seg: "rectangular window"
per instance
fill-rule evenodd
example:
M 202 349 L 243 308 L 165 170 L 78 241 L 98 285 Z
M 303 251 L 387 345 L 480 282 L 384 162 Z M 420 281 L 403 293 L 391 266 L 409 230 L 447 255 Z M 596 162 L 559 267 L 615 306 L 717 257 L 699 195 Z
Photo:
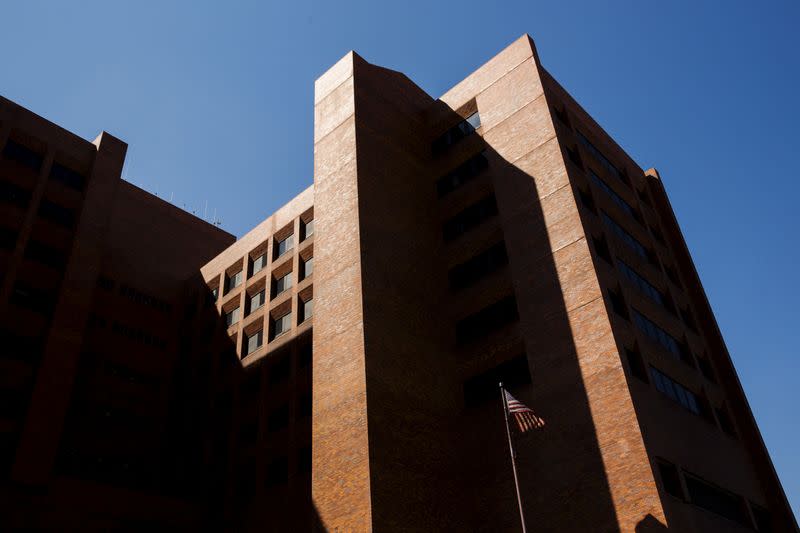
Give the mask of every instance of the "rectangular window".
M 34 240 L 30 240 L 25 251 L 25 257 L 33 260 L 39 263 L 59 270 L 63 270 L 67 261 L 67 257 L 65 253 L 40 242 Z
M 215 288 L 211 289 L 211 297 L 213 302 L 217 302 L 218 301 L 219 293 L 219 288 L 217 287 L 213 287 Z
M 266 296 L 265 291 L 263 288 L 261 291 L 250 297 L 249 304 L 249 309 L 251 313 L 256 310 L 260 308 L 265 302 Z
M 630 370 L 632 375 L 645 383 L 649 383 L 649 379 L 647 375 L 647 371 L 641 353 L 635 349 L 631 350 L 626 348 L 625 350 Z
M 687 348 L 668 333 L 638 311 L 634 309 L 633 314 L 634 322 L 640 330 L 644 332 L 649 338 L 660 345 L 676 358 L 690 364 L 692 360 Z
M 686 482 L 690 503 L 726 518 L 747 526 L 751 525 L 744 505 L 744 501 L 739 496 L 715 486 L 693 475 L 685 473 L 684 477 Z
M 627 214 L 638 221 L 641 221 L 641 216 L 636 209 L 635 209 L 620 196 L 593 171 L 589 171 L 591 180 L 611 198 L 613 202 L 623 210 Z
M 691 412 L 699 416 L 702 416 L 701 404 L 698 398 L 694 393 L 672 379 L 654 367 L 650 367 L 653 381 L 657 389 L 672 400 Z
M 488 166 L 488 160 L 484 151 L 472 157 L 452 171 L 437 180 L 436 186 L 439 198 L 443 197 L 470 181 L 482 173 Z
M 263 331 L 260 330 L 249 336 L 246 339 L 246 355 L 248 355 L 255 351 L 262 346 L 263 342 Z
M 619 288 L 609 290 L 609 298 L 611 305 L 612 309 L 614 313 L 623 318 L 629 320 L 629 315 L 627 306 L 625 301 Z
M 478 226 L 486 220 L 498 214 L 498 210 L 494 193 L 490 194 L 477 202 L 466 208 L 448 220 L 444 222 L 443 229 L 443 237 L 445 241 L 450 241 L 455 239 L 462 235 L 471 229 Z
M 31 199 L 31 192 L 23 189 L 11 183 L 5 182 L 0 182 L 0 201 L 23 208 L 27 207 Z
M 6 158 L 11 159 L 25 166 L 38 173 L 41 167 L 43 160 L 43 156 L 24 146 L 10 139 L 9 138 L 3 151 L 3 154 Z
M 274 319 L 274 324 L 273 328 L 274 334 L 273 339 L 287 332 L 291 329 L 291 313 L 288 313 L 278 318 Z
M 498 383 L 503 382 L 505 387 L 511 389 L 531 383 L 530 371 L 526 354 L 520 354 L 512 359 L 502 363 L 483 373 L 468 379 L 463 386 L 465 403 L 467 407 L 474 407 L 487 402 L 498 400 L 499 392 Z
M 251 275 L 254 275 L 260 271 L 265 267 L 267 262 L 267 258 L 266 253 L 264 253 L 253 259 L 251 270 Z
M 289 235 L 289 236 L 279 241 L 275 245 L 275 257 L 276 259 L 282 256 L 287 252 L 293 248 L 293 235 Z
M 300 279 L 305 279 L 310 276 L 313 272 L 313 257 L 309 257 L 308 259 L 301 261 L 301 274 L 302 278 Z
M 301 222 L 302 228 L 303 239 L 306 239 L 310 237 L 314 234 L 314 220 L 312 219 L 305 222 Z
M 479 254 L 466 262 L 456 266 L 451 269 L 448 276 L 451 287 L 455 289 L 467 287 L 475 283 L 482 278 L 503 267 L 508 263 L 508 258 L 504 242 L 500 242 Z
M 611 255 L 605 237 L 601 236 L 597 237 L 592 236 L 592 240 L 596 255 L 608 263 L 612 262 L 611 261 Z
M 464 343 L 478 339 L 505 325 L 518 320 L 518 312 L 516 302 L 514 295 L 509 295 L 501 300 L 492 304 L 477 312 L 460 320 L 456 325 L 456 336 L 459 343 Z
M 238 322 L 239 318 L 239 306 L 230 311 L 225 313 L 225 318 L 226 326 L 229 327 Z
M 225 293 L 229 292 L 240 285 L 242 281 L 242 272 L 240 271 L 236 273 L 231 275 L 230 276 L 226 275 L 225 282 Z
M 39 209 L 39 216 L 50 221 L 67 228 L 72 228 L 75 222 L 75 213 L 73 209 L 67 208 L 43 198 L 41 201 Z
M 301 307 L 300 311 L 301 313 L 300 318 L 300 322 L 303 322 L 313 317 L 313 298 L 305 301 L 301 301 Z
M 631 267 L 621 260 L 617 259 L 618 267 L 623 276 L 629 281 L 641 292 L 649 298 L 669 310 L 671 309 L 666 303 L 667 299 L 664 294 L 640 275 Z
M 433 142 L 432 147 L 434 154 L 441 154 L 446 148 L 455 144 L 464 138 L 475 132 L 481 125 L 480 114 L 476 111 L 460 122 L 448 130 Z
M 288 289 L 292 287 L 292 273 L 290 272 L 273 281 L 274 288 L 273 291 L 273 298 L 276 297 Z
M 659 459 L 657 463 L 662 485 L 665 491 L 670 495 L 683 500 L 685 499 L 677 467 L 673 464 Z
M 647 248 L 643 245 L 635 238 L 604 212 L 601 212 L 601 216 L 603 220 L 612 232 L 639 256 L 651 263 L 655 262 L 654 258 Z
M 596 160 L 611 174 L 622 182 L 627 183 L 627 181 L 617 167 L 610 162 L 601 151 L 594 146 L 580 131 L 576 131 L 577 135 L 579 141 Z
M 50 179 L 60 182 L 68 187 L 81 192 L 84 188 L 86 179 L 83 175 L 56 162 L 54 162 L 50 172 Z

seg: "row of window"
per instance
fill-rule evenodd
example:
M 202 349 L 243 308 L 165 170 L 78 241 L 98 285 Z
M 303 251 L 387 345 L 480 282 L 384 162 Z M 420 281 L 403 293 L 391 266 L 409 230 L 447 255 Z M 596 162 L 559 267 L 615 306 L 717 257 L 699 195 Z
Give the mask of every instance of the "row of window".
M 475 178 L 488 168 L 488 159 L 483 151 L 471 157 L 463 163 L 437 180 L 436 184 L 438 197 L 441 198 L 454 191 Z
M 481 121 L 479 113 L 477 111 L 447 130 L 432 143 L 432 152 L 436 155 L 443 153 L 446 149 L 472 134 L 481 126 Z
M 519 317 L 515 295 L 512 294 L 490 305 L 479 311 L 460 320 L 456 324 L 456 338 L 458 343 L 462 344 L 479 339 L 504 326 L 518 320 Z
M 576 131 L 576 134 L 579 141 L 596 160 L 612 175 L 624 183 L 630 185 L 627 175 L 622 173 L 608 158 L 585 137 L 580 131 Z
M 633 323 L 648 337 L 662 347 L 674 357 L 688 364 L 693 365 L 692 357 L 685 343 L 680 342 L 637 310 L 633 308 Z
M 656 260 L 652 252 L 645 246 L 629 233 L 619 224 L 605 212 L 601 211 L 601 218 L 611 231 L 635 253 L 646 261 L 652 264 L 656 264 Z
M 758 531 L 764 533 L 773 531 L 772 520 L 770 513 L 762 507 L 750 502 L 749 507 L 752 514 L 748 513 L 748 505 L 745 499 L 730 491 L 717 486 L 697 476 L 679 468 L 672 463 L 662 459 L 657 459 L 657 464 L 662 486 L 666 493 L 683 501 L 745 526 L 754 528 Z
M 495 195 L 492 193 L 480 199 L 473 204 L 467 207 L 443 223 L 443 237 L 445 241 L 453 241 L 473 228 L 478 226 L 487 220 L 497 215 L 498 211 Z
M 294 319 L 290 310 L 284 314 L 269 319 L 269 340 L 271 341 L 290 331 Z M 264 342 L 264 333 L 263 328 L 248 335 L 244 336 L 242 353 L 246 356 L 260 348 Z M 298 325 L 302 324 L 313 317 L 313 297 L 306 300 L 299 299 L 298 304 Z M 239 307 L 225 313 L 225 321 L 227 328 L 239 321 Z
M 494 245 L 465 262 L 452 268 L 448 275 L 451 288 L 458 289 L 469 286 L 486 276 L 508 264 L 508 258 L 504 241 Z
M 9 139 L 6 144 L 3 151 L 3 156 L 31 169 L 37 173 L 40 171 L 44 157 L 40 154 L 19 143 Z M 57 181 L 75 190 L 82 191 L 85 186 L 86 178 L 80 173 L 58 162 L 53 162 L 49 176 L 51 180 Z

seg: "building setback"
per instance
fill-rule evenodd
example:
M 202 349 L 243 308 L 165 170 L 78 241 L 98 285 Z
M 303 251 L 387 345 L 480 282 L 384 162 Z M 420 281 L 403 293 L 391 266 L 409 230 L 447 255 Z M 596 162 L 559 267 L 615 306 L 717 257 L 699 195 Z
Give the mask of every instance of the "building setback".
M 548 422 L 543 430 L 516 437 L 524 511 L 536 531 L 798 531 L 723 341 L 657 171 L 641 169 L 544 69 L 527 34 L 436 100 L 402 74 L 368 63 L 351 51 L 318 79 L 315 87 L 314 184 L 239 240 L 120 179 L 126 145 L 105 132 L 91 144 L 0 98 L 0 314 L 4 349 L 0 355 L 0 522 L 5 527 L 136 529 L 162 527 L 294 531 L 519 531 L 518 516 L 497 385 L 499 380 Z

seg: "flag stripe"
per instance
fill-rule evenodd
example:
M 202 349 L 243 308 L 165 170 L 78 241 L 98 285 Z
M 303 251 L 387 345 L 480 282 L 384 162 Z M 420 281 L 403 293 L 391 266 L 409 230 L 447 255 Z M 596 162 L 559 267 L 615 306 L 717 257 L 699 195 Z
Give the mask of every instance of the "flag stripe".
M 532 429 L 537 429 L 544 426 L 545 422 L 542 418 L 537 416 L 532 410 L 516 399 L 508 392 L 508 391 L 504 391 L 509 414 L 513 415 L 519 429 L 523 433 Z

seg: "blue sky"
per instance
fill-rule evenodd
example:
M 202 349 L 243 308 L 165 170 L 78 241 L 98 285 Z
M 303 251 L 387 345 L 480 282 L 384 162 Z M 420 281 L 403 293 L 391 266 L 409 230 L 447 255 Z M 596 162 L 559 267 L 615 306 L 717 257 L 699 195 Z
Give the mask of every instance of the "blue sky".
M 406 73 L 431 95 L 438 96 L 526 31 L 535 38 L 543 64 L 641 165 L 659 169 L 769 450 L 796 513 L 800 506 L 800 432 L 797 342 L 800 292 L 797 285 L 800 178 L 797 168 L 800 79 L 800 2 L 688 1 L 567 2 L 511 1 L 501 3 L 467 0 L 451 3 L 410 0 L 401 2 L 296 0 L 292 2 L 42 2 L 29 0 L 4 4 L 0 93 L 89 140 L 105 129 L 130 144 L 126 179 L 202 215 L 207 201 L 209 219 L 215 210 L 225 229 L 239 236 L 313 182 L 313 80 L 352 48 L 369 61 Z

